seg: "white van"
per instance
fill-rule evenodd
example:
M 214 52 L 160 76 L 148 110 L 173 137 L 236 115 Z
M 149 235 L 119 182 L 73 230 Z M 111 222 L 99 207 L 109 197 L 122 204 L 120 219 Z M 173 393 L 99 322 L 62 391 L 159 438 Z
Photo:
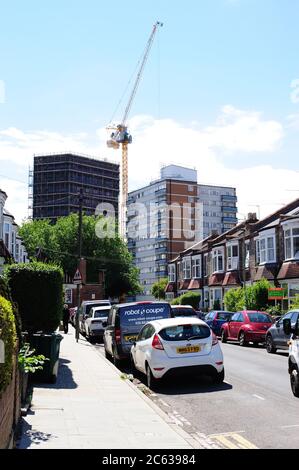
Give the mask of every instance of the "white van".
M 296 324 L 292 324 L 290 319 L 283 319 L 283 328 L 286 335 L 291 335 L 289 343 L 289 350 L 288 369 L 290 376 L 290 382 L 293 394 L 299 398 L 299 315 Z M 294 310 L 294 313 L 298 313 L 298 310 Z

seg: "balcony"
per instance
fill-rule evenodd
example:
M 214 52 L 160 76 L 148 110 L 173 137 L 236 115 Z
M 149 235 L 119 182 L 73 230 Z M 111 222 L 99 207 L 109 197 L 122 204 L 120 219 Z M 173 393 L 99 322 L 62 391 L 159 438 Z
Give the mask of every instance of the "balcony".
M 225 201 L 230 202 L 237 202 L 237 196 L 229 195 L 223 195 L 222 194 L 221 199 L 224 203 Z
M 228 212 L 237 213 L 237 207 L 233 207 L 222 205 L 221 208 L 223 212 Z
M 238 219 L 236 217 L 232 216 L 233 217 L 222 217 L 222 223 L 225 223 L 234 224 L 238 222 Z

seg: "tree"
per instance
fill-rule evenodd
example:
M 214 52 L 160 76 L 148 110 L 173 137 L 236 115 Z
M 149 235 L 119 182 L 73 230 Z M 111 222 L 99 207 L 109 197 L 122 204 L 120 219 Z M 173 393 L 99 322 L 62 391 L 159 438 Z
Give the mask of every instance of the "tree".
M 291 306 L 290 304 L 291 309 L 299 309 L 299 295 L 297 294 L 293 299 L 291 302 Z
M 107 295 L 112 297 L 126 294 L 133 295 L 139 293 L 141 289 L 138 280 L 138 271 L 133 265 L 132 257 L 123 241 L 116 233 L 114 237 L 107 236 L 104 228 L 99 229 L 98 223 L 102 221 L 102 217 L 88 216 L 84 215 L 82 219 L 82 257 L 87 260 L 87 281 L 97 283 L 99 270 L 105 269 L 106 275 L 105 282 Z M 72 214 L 66 217 L 60 217 L 54 225 L 46 220 L 25 222 L 20 229 L 20 233 L 31 259 L 35 258 L 40 248 L 47 262 L 58 264 L 67 275 L 73 276 L 76 270 L 78 261 L 78 214 Z
M 245 300 L 244 297 L 244 289 L 240 288 L 235 289 L 231 289 L 226 292 L 224 298 L 224 303 L 225 307 L 228 311 L 235 312 L 236 312 L 243 309 Z
M 152 285 L 151 291 L 152 295 L 157 299 L 165 299 L 165 289 L 168 283 L 168 278 L 163 278 Z

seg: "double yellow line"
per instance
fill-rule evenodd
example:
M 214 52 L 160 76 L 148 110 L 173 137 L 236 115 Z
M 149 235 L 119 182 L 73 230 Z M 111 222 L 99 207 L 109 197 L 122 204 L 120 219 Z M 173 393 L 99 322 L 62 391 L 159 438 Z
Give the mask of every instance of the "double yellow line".
M 223 445 L 225 447 L 231 449 L 257 449 L 257 447 L 252 443 L 239 434 L 233 432 L 231 433 L 215 434 L 207 436 L 211 439 L 216 441 Z

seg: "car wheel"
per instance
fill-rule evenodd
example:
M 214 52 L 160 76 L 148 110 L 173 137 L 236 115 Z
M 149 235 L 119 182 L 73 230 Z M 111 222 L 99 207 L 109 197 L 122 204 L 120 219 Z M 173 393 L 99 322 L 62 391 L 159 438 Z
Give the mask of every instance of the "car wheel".
M 244 347 L 247 346 L 247 342 L 246 340 L 245 333 L 243 332 L 241 332 L 239 336 L 239 342 L 240 346 Z
M 220 373 L 216 373 L 213 379 L 213 380 L 215 384 L 219 384 L 223 383 L 225 377 L 225 373 L 224 368 L 223 369 Z
M 224 329 L 223 331 L 222 329 L 221 334 L 221 339 L 222 343 L 226 343 L 227 341 L 227 336 Z
M 119 368 L 121 364 L 121 362 L 116 356 L 117 353 L 115 349 L 113 351 L 113 363 L 116 368 Z
M 295 369 L 294 368 L 291 372 L 290 376 L 290 380 L 292 391 L 294 395 L 294 396 L 299 398 L 299 378 L 298 371 Z
M 266 338 L 266 349 L 268 353 L 276 353 L 276 349 L 274 345 L 273 340 L 271 335 L 268 335 Z
M 155 390 L 156 390 L 157 383 L 157 379 L 155 379 L 153 375 L 149 366 L 150 365 L 147 365 L 146 370 L 147 384 L 148 388 L 154 391 Z

